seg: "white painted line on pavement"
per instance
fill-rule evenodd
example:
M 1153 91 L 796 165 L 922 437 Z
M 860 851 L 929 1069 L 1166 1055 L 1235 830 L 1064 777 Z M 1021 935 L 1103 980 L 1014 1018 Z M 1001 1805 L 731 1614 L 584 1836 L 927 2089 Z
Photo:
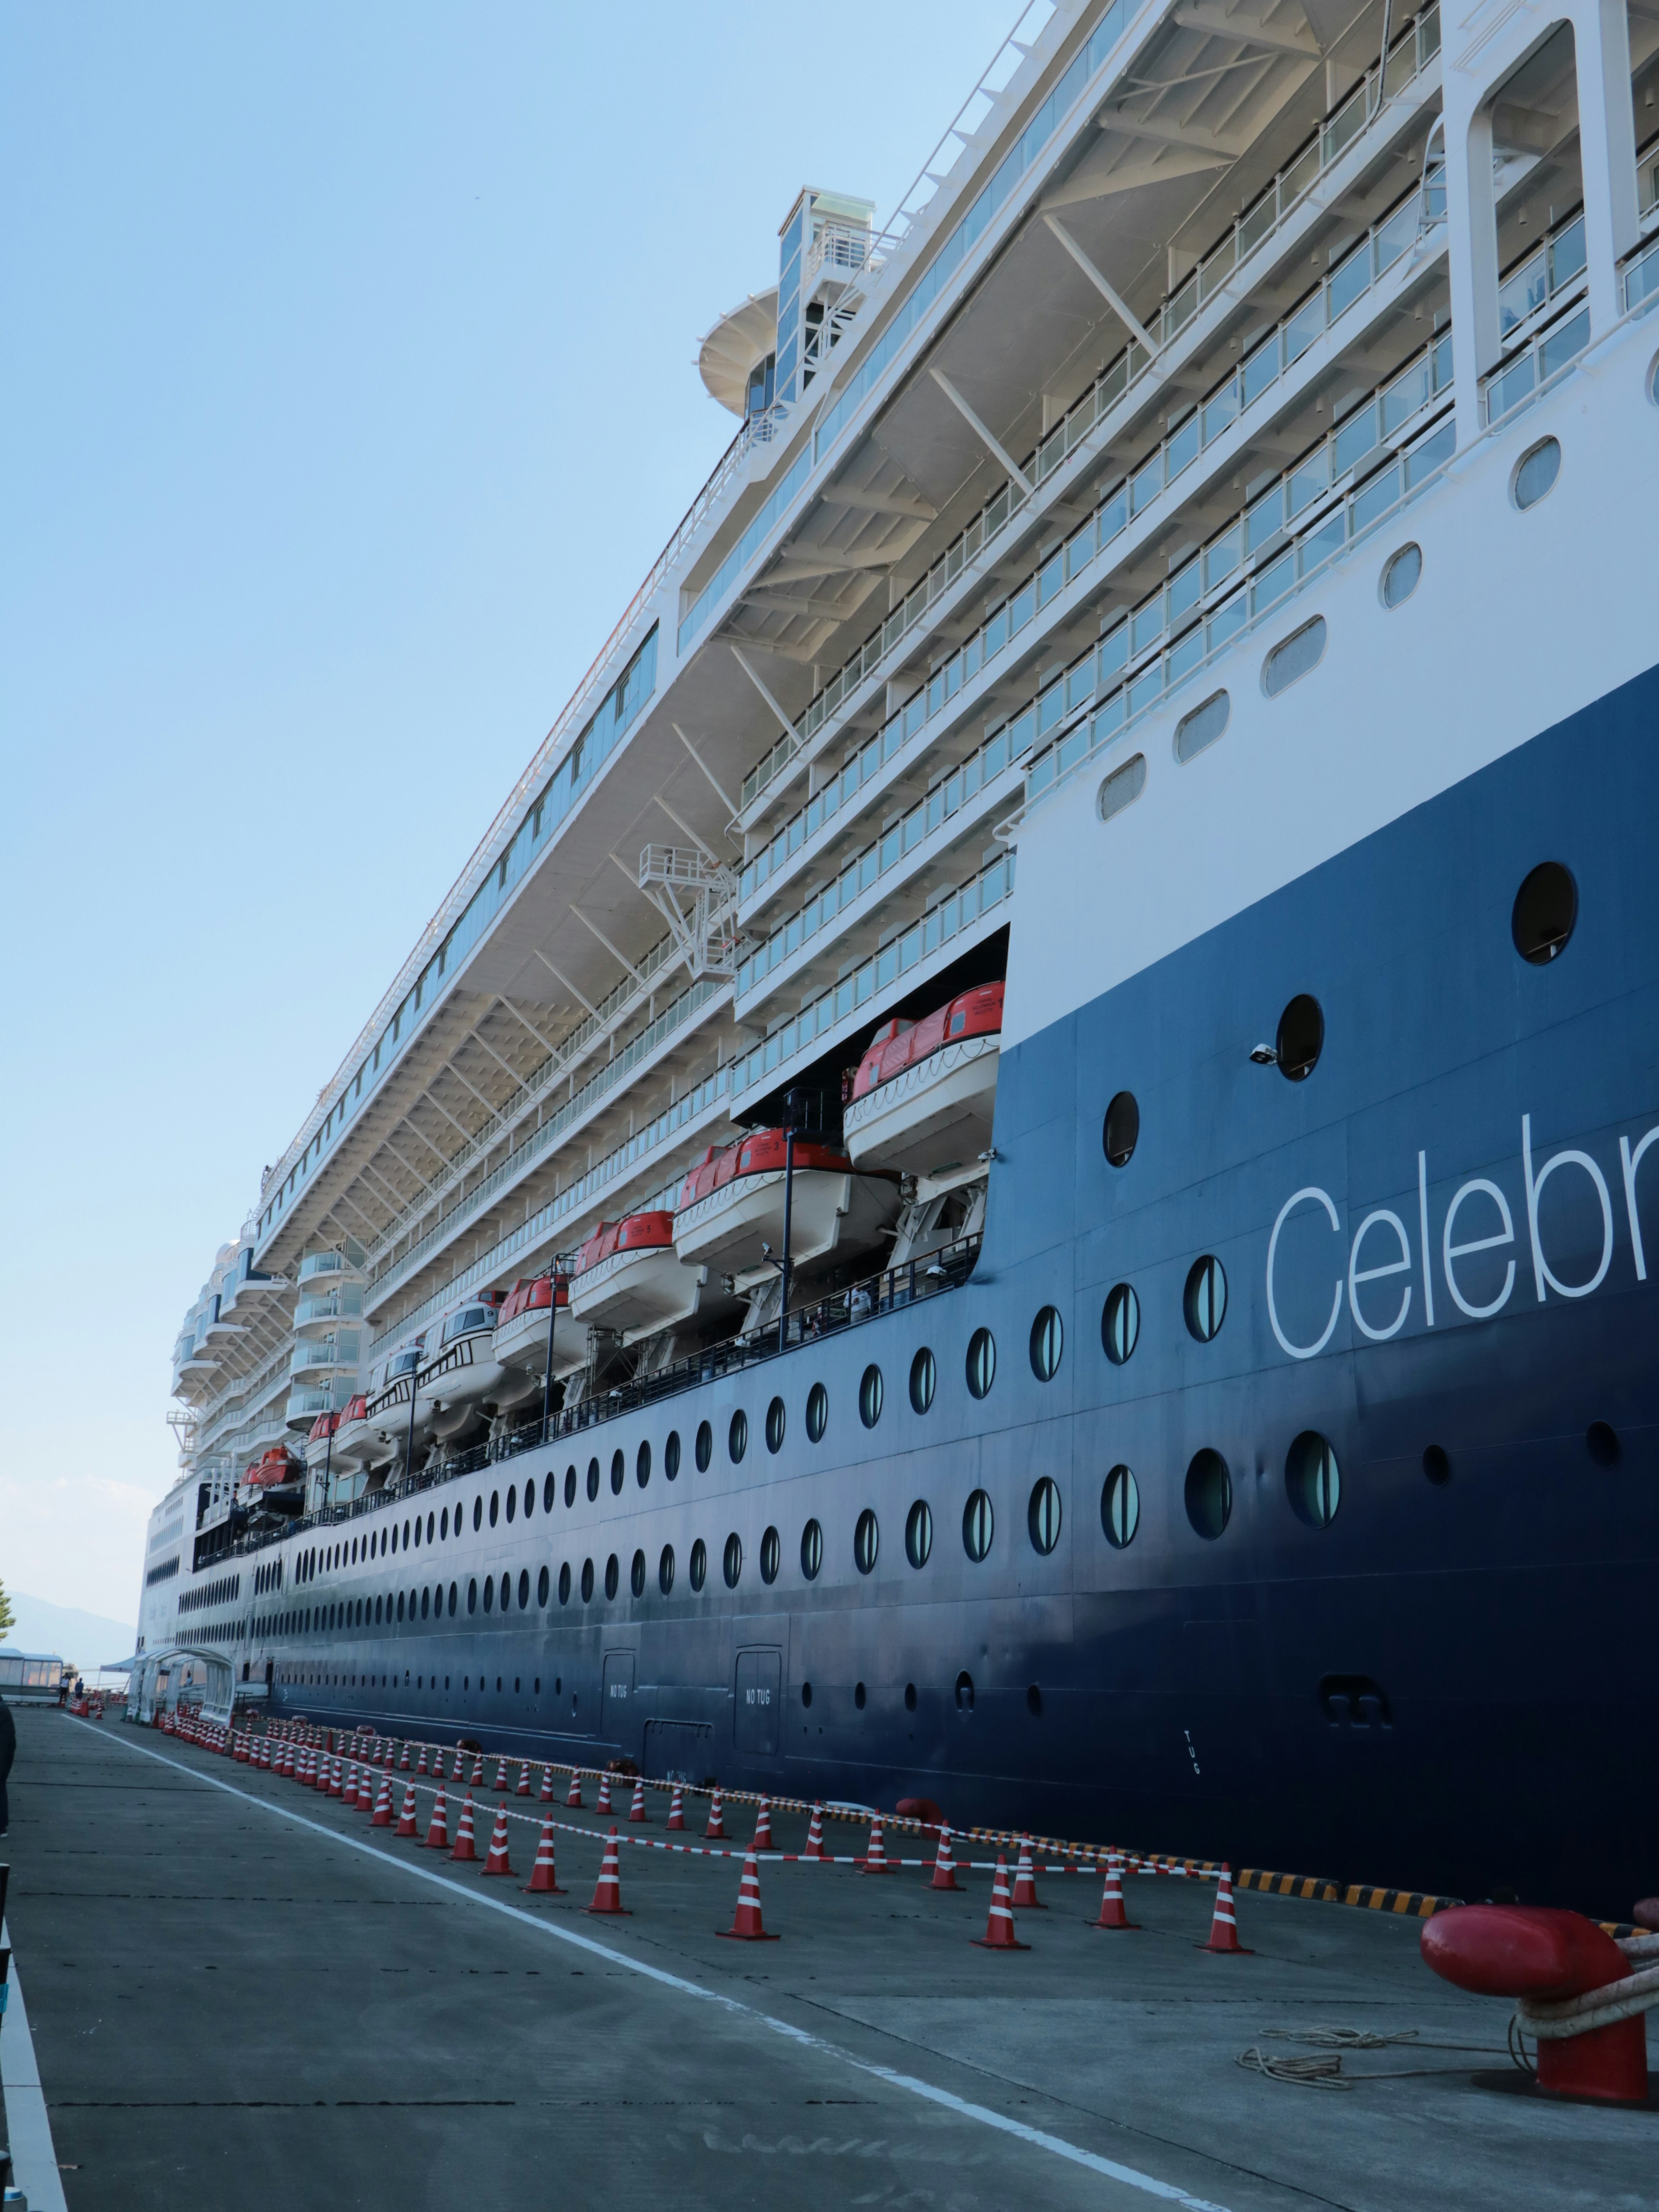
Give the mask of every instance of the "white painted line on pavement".
M 0 1944 L 13 1948 L 5 2011 L 0 2016 L 0 2088 L 3 2089 L 6 2122 L 15 2186 L 27 2197 L 31 2212 L 66 2212 L 66 2203 L 18 1973 L 16 1954 L 8 1923 L 0 1924 Z

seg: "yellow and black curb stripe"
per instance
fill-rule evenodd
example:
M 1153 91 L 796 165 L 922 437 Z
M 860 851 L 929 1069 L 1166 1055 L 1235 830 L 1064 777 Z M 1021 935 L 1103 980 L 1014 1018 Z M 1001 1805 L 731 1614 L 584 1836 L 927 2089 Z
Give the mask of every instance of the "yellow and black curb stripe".
M 1426 1920 L 1442 1911 L 1459 1905 L 1466 1901 L 1456 1898 L 1363 1885 L 1349 1885 L 1340 1901 L 1352 1906 Z
M 1340 1885 L 1327 1879 L 1244 1868 L 1237 1876 L 1235 1886 L 1237 1889 L 1322 1901 L 1341 1901 L 1343 1893 Z

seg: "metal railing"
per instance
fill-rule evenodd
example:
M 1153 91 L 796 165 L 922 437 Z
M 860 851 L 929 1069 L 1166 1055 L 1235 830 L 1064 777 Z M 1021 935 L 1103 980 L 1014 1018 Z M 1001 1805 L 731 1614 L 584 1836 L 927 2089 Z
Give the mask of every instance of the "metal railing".
M 1504 272 L 1498 288 L 1499 335 L 1505 343 L 1576 281 L 1583 279 L 1586 267 L 1586 240 L 1583 213 L 1580 210 L 1565 220 Z
M 1588 302 L 1571 313 L 1569 301 L 1560 319 L 1534 332 L 1523 347 L 1482 380 L 1480 390 L 1485 422 L 1490 426 L 1540 397 L 1572 364 L 1589 343 L 1590 328 Z

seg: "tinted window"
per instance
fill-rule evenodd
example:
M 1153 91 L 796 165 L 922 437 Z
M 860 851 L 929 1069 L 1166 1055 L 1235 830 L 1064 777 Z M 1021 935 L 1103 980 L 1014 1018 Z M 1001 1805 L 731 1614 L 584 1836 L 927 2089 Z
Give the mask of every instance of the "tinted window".
M 936 1386 L 936 1363 L 932 1351 L 924 1346 L 916 1352 L 912 1361 L 909 1380 L 909 1395 L 913 1409 L 918 1413 L 927 1413 L 933 1401 Z
M 1212 1540 L 1222 1535 L 1230 1520 L 1232 1502 L 1230 1471 L 1221 1454 L 1207 1448 L 1200 1451 L 1190 1462 L 1184 1486 L 1185 1505 L 1189 1523 L 1200 1536 Z
M 769 1527 L 763 1534 L 759 1552 L 759 1564 L 763 1583 L 769 1585 L 775 1581 L 781 1564 L 781 1540 L 778 1530 L 774 1527 Z
M 1061 1526 L 1061 1502 L 1059 1489 L 1051 1478 L 1042 1477 L 1033 1487 L 1028 1507 L 1028 1528 L 1033 1547 L 1040 1554 L 1046 1555 L 1052 1553 L 1058 1542 Z
M 873 1428 L 879 1420 L 884 1403 L 884 1382 L 880 1368 L 872 1364 L 866 1368 L 860 1381 L 859 1404 L 861 1421 L 866 1428 Z
M 1133 1540 L 1138 1524 L 1139 1509 L 1138 1486 L 1132 1471 L 1125 1465 L 1116 1466 L 1109 1472 L 1103 1488 L 1101 1510 L 1103 1533 L 1115 1548 L 1123 1548 Z
M 1290 1000 L 1281 1015 L 1274 1042 L 1279 1071 L 1288 1081 L 1301 1081 L 1312 1073 L 1322 1049 L 1324 1030 L 1322 1011 L 1317 1000 L 1304 993 Z
M 970 1495 L 964 1508 L 963 1522 L 963 1535 L 964 1548 L 969 1559 L 977 1563 L 987 1559 L 993 1540 L 994 1519 L 991 1499 L 983 1489 L 976 1489 Z
M 1194 1262 L 1187 1278 L 1183 1302 L 1184 1318 L 1190 1334 L 1200 1342 L 1212 1340 L 1222 1325 L 1225 1315 L 1227 1294 L 1226 1279 L 1220 1261 L 1212 1255 L 1205 1255 Z
M 975 1332 L 969 1345 L 966 1363 L 966 1378 L 970 1395 L 977 1400 L 987 1396 L 994 1379 L 996 1360 L 994 1340 L 988 1329 L 981 1328 Z
M 689 1561 L 689 1576 L 693 1592 L 700 1592 L 705 1583 L 707 1567 L 707 1555 L 706 1546 L 701 1538 L 693 1543 Z
M 743 1549 L 740 1539 L 735 1531 L 726 1538 L 723 1556 L 723 1573 L 727 1588 L 736 1588 L 741 1574 L 743 1561 Z
M 1037 1315 L 1032 1325 L 1030 1341 L 1030 1358 L 1033 1372 L 1040 1381 L 1047 1382 L 1053 1379 L 1060 1366 L 1063 1346 L 1063 1326 L 1058 1309 L 1046 1305 Z
M 1287 1456 L 1285 1469 L 1286 1496 L 1297 1517 L 1309 1526 L 1328 1527 L 1335 1516 L 1340 1502 L 1340 1477 L 1335 1454 L 1328 1440 L 1317 1431 L 1307 1431 L 1296 1437 Z
M 827 1425 L 828 1402 L 827 1390 L 821 1382 L 811 1386 L 807 1401 L 805 1421 L 809 1439 L 815 1443 L 822 1439 Z
M 632 1559 L 630 1571 L 630 1589 L 635 1598 L 641 1598 L 645 1588 L 647 1568 L 645 1554 L 642 1549 L 636 1549 Z
M 877 1518 L 872 1510 L 866 1509 L 860 1515 L 855 1527 L 854 1550 L 855 1565 L 860 1573 L 867 1575 L 872 1571 L 878 1557 L 879 1539 Z
M 625 1459 L 622 1450 L 619 1447 L 613 1452 L 610 1473 L 610 1485 L 613 1494 L 620 1494 L 623 1486 L 625 1477 Z
M 664 1545 L 660 1553 L 658 1575 L 659 1591 L 665 1596 L 671 1594 L 675 1577 L 676 1565 L 674 1551 L 671 1545 Z
M 637 1485 L 643 1489 L 649 1483 L 652 1469 L 652 1454 L 650 1443 L 642 1439 L 637 1449 L 635 1470 Z
M 816 1579 L 821 1567 L 823 1553 L 823 1538 L 821 1526 L 816 1519 L 810 1519 L 803 1530 L 800 1550 L 801 1566 L 804 1577 L 809 1581 Z
M 617 1556 L 614 1553 L 608 1557 L 605 1577 L 605 1590 L 607 1601 L 615 1600 L 620 1583 L 620 1566 Z
M 1109 1294 L 1102 1312 L 1102 1340 L 1107 1357 L 1114 1364 L 1124 1364 L 1133 1353 L 1138 1340 L 1139 1322 L 1139 1302 L 1132 1285 L 1119 1283 Z
M 1133 1095 L 1124 1090 L 1115 1096 L 1109 1104 L 1103 1125 L 1103 1146 L 1108 1162 L 1116 1169 L 1127 1165 L 1135 1150 L 1139 1134 L 1139 1105 Z
M 697 1471 L 707 1472 L 712 1459 L 713 1440 L 711 1425 L 706 1420 L 699 1424 L 695 1443 L 695 1457 Z
M 775 1454 L 780 1449 L 784 1440 L 786 1427 L 786 1409 L 781 1396 L 775 1396 L 769 1404 L 765 1425 L 765 1437 L 769 1450 Z
M 746 1414 L 741 1408 L 732 1415 L 728 1435 L 728 1447 L 729 1455 L 733 1464 L 740 1463 L 746 1451 L 748 1436 Z
M 1512 939 L 1519 954 L 1531 964 L 1548 964 L 1564 951 L 1576 925 L 1577 901 L 1576 884 L 1570 872 L 1559 863 L 1547 860 L 1531 870 L 1521 884 L 1513 906 L 1511 920 Z
M 925 1501 L 918 1500 L 913 1504 L 907 1516 L 905 1541 L 907 1559 L 913 1568 L 920 1569 L 925 1565 L 930 1555 L 933 1538 L 932 1512 Z
M 671 1482 L 677 1479 L 680 1466 L 681 1447 L 678 1431 L 672 1431 L 665 1443 L 664 1469 L 665 1479 Z

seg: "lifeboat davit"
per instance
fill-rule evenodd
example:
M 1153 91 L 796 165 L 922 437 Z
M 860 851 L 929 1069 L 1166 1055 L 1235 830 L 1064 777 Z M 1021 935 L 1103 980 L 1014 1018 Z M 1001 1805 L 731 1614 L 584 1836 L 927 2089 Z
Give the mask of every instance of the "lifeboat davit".
M 569 1282 L 572 1317 L 616 1329 L 629 1341 L 685 1322 L 697 1314 L 708 1281 L 708 1267 L 686 1265 L 675 1249 L 675 1215 L 665 1210 L 631 1214 L 615 1223 L 601 1224 L 579 1250 Z
M 546 1388 L 550 1318 L 552 1315 L 553 1373 L 556 1380 L 583 1365 L 586 1355 L 583 1336 L 566 1317 L 569 1301 L 569 1281 L 563 1276 L 544 1275 L 514 1282 L 498 1313 L 495 1333 L 495 1352 L 505 1370 L 499 1402 L 505 1407 L 518 1404 Z
M 674 1218 L 674 1242 L 681 1261 L 741 1276 L 782 1260 L 787 1133 L 772 1129 L 755 1132 L 727 1147 L 711 1148 L 685 1178 Z M 901 1198 L 896 1176 L 857 1173 L 850 1158 L 826 1146 L 798 1137 L 794 1142 L 790 1246 L 792 1268 L 804 1270 L 829 1256 L 853 1260 L 878 1249 L 896 1222 Z
M 991 1141 L 1003 1014 L 1004 985 L 999 981 L 965 992 L 914 1025 L 892 1020 L 878 1030 L 860 1063 L 843 1121 L 844 1139 L 854 1163 L 876 1162 L 922 1178 L 940 1178 L 976 1164 Z
M 484 1292 L 461 1303 L 441 1319 L 435 1348 L 428 1348 L 419 1370 L 417 1416 L 429 1412 L 432 1433 L 440 1440 L 453 1440 L 483 1413 L 498 1406 L 506 1373 L 494 1347 L 497 1312 L 502 1296 L 498 1292 Z

